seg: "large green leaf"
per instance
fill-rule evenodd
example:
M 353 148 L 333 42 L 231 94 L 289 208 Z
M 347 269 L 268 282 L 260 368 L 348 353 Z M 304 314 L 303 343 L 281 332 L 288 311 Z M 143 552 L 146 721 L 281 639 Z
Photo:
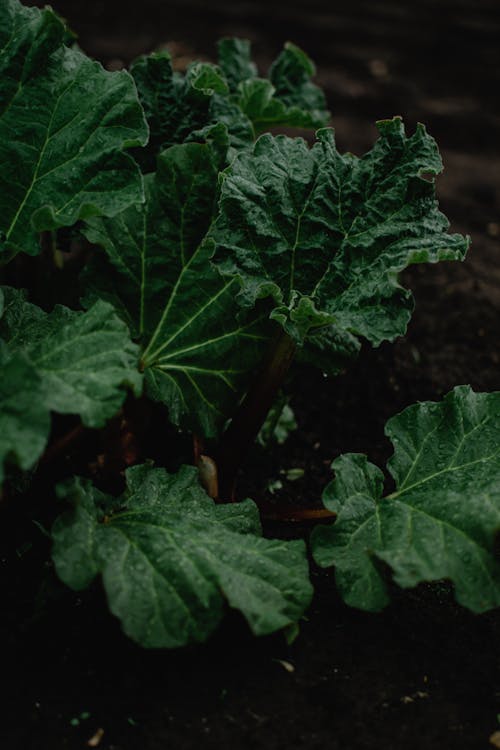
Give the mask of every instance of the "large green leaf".
M 72 224 L 79 218 L 92 215 L 113 215 L 142 198 L 142 180 L 136 164 L 121 149 L 135 145 L 145 145 L 148 132 L 132 79 L 127 72 L 109 73 L 78 50 L 65 47 L 67 33 L 63 23 L 51 11 L 24 7 L 15 0 L 3 0 L 0 6 L 0 188 L 0 261 L 4 261 L 21 251 L 34 255 L 39 251 L 38 232 Z
M 147 199 L 145 206 L 134 206 L 113 219 L 97 219 L 90 222 L 86 234 L 91 241 L 104 247 L 109 261 L 107 266 L 101 262 L 92 271 L 92 294 L 108 299 L 132 326 L 143 345 L 142 360 L 148 394 L 168 405 L 172 420 L 212 437 L 228 417 L 243 392 L 250 373 L 261 357 L 267 334 L 268 324 L 254 313 L 244 316 L 235 299 L 239 289 L 238 279 L 224 279 L 210 263 L 214 245 L 205 239 L 215 208 L 219 165 L 225 154 L 224 144 L 216 140 L 224 135 L 221 126 L 212 131 L 213 141 L 204 144 L 190 143 L 171 147 L 159 155 L 157 173 L 146 178 Z
M 4 478 L 4 463 L 14 465 L 26 470 L 34 464 L 41 454 L 46 444 L 50 427 L 50 416 L 43 399 L 44 393 L 41 378 L 27 359 L 21 355 L 11 356 L 0 340 L 0 486 Z
M 325 506 L 338 514 L 334 525 L 315 529 L 312 539 L 313 554 L 318 564 L 324 567 L 335 565 L 337 585 L 346 602 L 359 608 L 375 611 L 387 604 L 389 599 L 382 562 L 390 567 L 396 583 L 405 588 L 416 586 L 420 582 L 448 579 L 454 584 L 457 601 L 475 612 L 481 612 L 500 605 L 500 562 L 495 550 L 495 537 L 500 528 L 500 393 L 476 394 L 467 386 L 458 387 L 438 403 L 418 403 L 387 422 L 386 433 L 394 444 L 394 454 L 387 466 L 396 483 L 396 491 L 383 498 L 383 473 L 360 454 L 345 454 L 332 463 L 337 478 L 325 489 L 324 500 Z
M 447 234 L 448 220 L 438 211 L 433 180 L 426 178 L 441 171 L 442 165 L 435 142 L 420 125 L 412 137 L 406 137 L 400 118 L 378 123 L 380 137 L 373 149 L 360 159 L 350 154 L 341 157 L 336 148 L 332 129 L 318 131 L 318 141 L 311 150 L 303 140 L 263 135 L 250 153 L 241 153 L 225 172 L 219 214 L 213 234 L 218 246 L 216 258 L 225 274 L 241 274 L 246 284 L 241 303 L 252 305 L 257 297 L 272 295 L 277 305 L 272 315 L 301 344 L 309 336 L 316 350 L 333 358 L 338 351 L 356 349 L 359 335 L 376 345 L 385 340 L 391 340 L 405 331 L 413 305 L 411 293 L 399 285 L 396 274 L 411 264 L 463 258 L 469 242 L 465 237 Z
M 73 502 L 73 509 L 59 518 L 53 528 L 53 557 L 58 574 L 67 585 L 77 590 L 84 588 L 101 573 L 111 611 L 121 620 L 125 633 L 145 647 L 174 647 L 205 640 L 220 622 L 224 609 L 224 600 L 243 613 L 255 635 L 264 635 L 296 622 L 309 604 L 312 592 L 303 542 L 270 540 L 261 538 L 257 507 L 251 501 L 223 506 L 214 504 L 201 488 L 194 467 L 183 467 L 176 476 L 145 465 L 128 470 L 126 495 L 113 504 L 85 480 L 77 480 L 63 492 Z
M 124 399 L 126 385 L 140 393 L 142 378 L 138 370 L 139 349 L 131 340 L 126 326 L 114 313 L 110 305 L 102 301 L 98 302 L 87 312 L 74 311 L 59 305 L 49 314 L 27 302 L 18 290 L 4 287 L 5 301 L 4 315 L 0 321 L 0 334 L 12 355 L 22 355 L 31 365 L 33 374 L 26 382 L 36 379 L 36 386 L 26 388 L 26 399 L 32 398 L 33 404 L 25 415 L 26 424 L 31 423 L 30 410 L 44 408 L 46 413 L 53 411 L 80 415 L 84 424 L 93 427 L 102 427 L 118 410 Z

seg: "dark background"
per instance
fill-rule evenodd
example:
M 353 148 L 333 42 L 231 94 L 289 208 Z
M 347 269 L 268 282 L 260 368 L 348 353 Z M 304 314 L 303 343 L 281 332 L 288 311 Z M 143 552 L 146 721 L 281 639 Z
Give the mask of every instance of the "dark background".
M 347 374 L 331 381 L 304 369 L 290 391 L 300 430 L 268 457 L 263 475 L 246 481 L 257 494 L 285 468 L 303 467 L 304 479 L 284 484 L 282 500 L 316 502 L 329 475 L 328 463 L 342 451 L 363 451 L 380 463 L 391 452 L 382 433 L 385 419 L 415 400 L 437 399 L 458 383 L 470 383 L 478 390 L 500 390 L 498 323 L 500 304 L 499 224 L 500 63 L 500 7 L 498 1 L 422 0 L 416 3 L 351 0 L 343 2 L 214 2 L 142 0 L 133 4 L 61 0 L 54 6 L 78 33 L 81 47 L 112 70 L 167 43 L 180 70 L 191 58 L 214 59 L 216 40 L 225 35 L 245 36 L 253 41 L 256 58 L 263 72 L 288 39 L 302 46 L 318 64 L 318 82 L 326 91 L 340 148 L 361 153 L 373 144 L 376 120 L 402 114 L 409 130 L 422 120 L 440 144 L 446 171 L 438 181 L 440 203 L 456 231 L 471 234 L 473 242 L 467 262 L 412 269 L 403 278 L 416 294 L 416 311 L 405 338 L 376 350 L 365 349 Z M 14 591 L 5 601 L 3 666 L 8 690 L 0 733 L 8 750 L 83 749 L 98 727 L 103 727 L 102 750 L 237 748 L 328 750 L 488 750 L 491 735 L 500 728 L 498 653 L 500 618 L 496 612 L 476 618 L 456 607 L 446 589 L 434 588 L 396 594 L 394 604 L 381 615 L 369 615 L 349 609 L 336 598 L 332 572 L 312 571 L 317 593 L 298 640 L 289 648 L 281 636 L 254 641 L 235 615 L 207 645 L 174 653 L 145 653 L 126 640 L 114 620 L 107 616 L 99 589 L 79 598 L 69 594 L 31 624 L 19 620 L 11 603 L 22 591 Z M 268 525 L 267 534 L 286 534 L 282 527 Z

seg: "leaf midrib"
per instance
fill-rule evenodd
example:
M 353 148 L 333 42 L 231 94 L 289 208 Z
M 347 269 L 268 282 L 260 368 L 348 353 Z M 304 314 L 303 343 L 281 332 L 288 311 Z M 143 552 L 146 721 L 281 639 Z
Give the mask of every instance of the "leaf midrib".
M 479 563 L 485 572 L 488 579 L 492 581 L 490 573 L 485 566 L 480 554 L 485 549 L 472 537 L 466 534 L 463 530 L 447 521 L 431 514 L 421 507 L 413 505 L 392 495 L 389 495 L 376 502 L 374 498 L 374 506 L 373 510 L 349 537 L 347 548 L 351 550 L 356 539 L 371 522 L 376 518 L 379 539 L 382 546 L 380 549 L 373 548 L 374 553 L 383 553 L 386 551 L 390 553 L 391 549 L 385 550 L 382 535 L 382 525 L 380 511 L 382 503 L 395 500 L 402 506 L 408 511 L 410 527 L 413 527 L 411 518 L 415 514 L 419 514 L 429 519 L 441 529 L 448 528 L 454 533 L 462 537 L 466 540 L 468 546 L 472 547 L 478 557 Z M 333 529 L 337 525 L 334 522 Z
M 118 524 L 114 524 L 113 528 L 119 531 L 125 539 L 127 543 L 127 552 L 124 558 L 125 560 L 130 549 L 135 548 L 139 553 L 153 573 L 153 576 L 158 576 L 167 586 L 172 592 L 191 622 L 195 627 L 196 632 L 197 621 L 193 612 L 179 592 L 168 579 L 164 573 L 154 565 L 151 559 L 138 543 L 127 533 L 125 529 Z M 155 608 L 164 627 L 166 627 L 167 632 L 171 633 L 171 630 L 167 628 L 163 615 L 157 590 L 157 587 L 153 584 L 155 595 Z M 158 526 L 171 540 L 173 544 L 179 551 L 182 557 L 185 555 L 190 563 L 192 561 L 177 544 L 173 538 L 172 532 L 162 526 Z M 207 580 L 205 576 L 201 576 Z
M 500 454 L 500 446 L 496 451 L 491 454 L 457 466 L 453 464 L 466 439 L 478 429 L 486 424 L 491 420 L 491 415 L 487 417 L 474 426 L 474 428 L 468 432 L 464 432 L 448 465 L 442 469 L 419 480 L 410 485 L 404 486 L 404 484 L 416 467 L 425 445 L 427 441 L 443 424 L 442 420 L 426 435 L 418 452 L 403 482 L 401 488 L 390 494 L 388 498 L 393 499 L 398 498 L 407 492 L 449 472 L 453 472 L 461 470 L 480 463 L 486 463 Z
M 57 98 L 48 124 L 46 130 L 45 140 L 41 149 L 33 174 L 30 185 L 26 187 L 26 193 L 6 233 L 6 241 L 8 241 L 16 225 L 21 214 L 24 209 L 38 179 L 38 174 L 49 143 L 52 136 L 51 131 L 52 125 L 62 99 L 66 94 L 76 83 L 76 77 L 70 81 L 69 85 L 64 88 Z
M 412 505 L 408 502 L 398 500 L 401 504 L 409 510 L 410 517 L 415 514 L 419 514 L 429 519 L 441 529 L 448 528 L 456 535 L 464 539 L 469 547 L 471 547 L 477 558 L 480 567 L 483 571 L 489 581 L 493 582 L 490 572 L 485 565 L 481 552 L 485 552 L 485 548 L 471 536 L 466 533 L 462 529 L 443 519 L 433 515 L 423 508 Z M 410 525 L 413 525 L 410 518 Z M 379 550 L 381 553 L 385 550 Z
M 190 318 L 153 352 L 149 353 L 154 343 L 160 334 L 161 330 L 165 323 L 180 285 L 181 280 L 183 275 L 195 257 L 201 250 L 202 245 L 200 245 L 184 267 L 179 276 L 170 296 L 169 301 L 157 325 L 154 333 L 148 345 L 143 353 L 142 358 L 145 367 L 152 366 L 160 353 L 165 349 L 185 330 L 216 301 L 236 282 L 236 279 L 232 279 L 223 286 L 216 295 L 212 297 Z

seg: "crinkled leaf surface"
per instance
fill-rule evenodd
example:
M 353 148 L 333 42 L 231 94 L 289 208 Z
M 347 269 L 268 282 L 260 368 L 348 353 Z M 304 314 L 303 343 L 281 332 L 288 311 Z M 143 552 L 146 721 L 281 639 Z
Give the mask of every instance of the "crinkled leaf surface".
M 28 360 L 20 354 L 11 356 L 0 340 L 0 485 L 4 478 L 4 464 L 13 464 L 25 470 L 29 469 L 36 461 L 45 447 L 50 427 L 50 416 L 43 399 L 43 385 L 40 377 Z
M 127 326 L 115 315 L 112 306 L 101 300 L 86 312 L 74 311 L 59 305 L 49 314 L 26 301 L 19 290 L 4 287 L 5 311 L 0 323 L 0 334 L 12 355 L 21 354 L 30 362 L 34 375 L 40 381 L 31 398 L 47 411 L 80 415 L 84 424 L 91 427 L 101 427 L 117 412 L 125 397 L 125 387 L 129 386 L 140 394 L 142 378 L 138 370 L 139 348 L 131 341 Z M 30 421 L 29 410 L 26 414 L 26 423 Z
M 252 138 L 251 126 L 242 113 L 228 98 L 228 86 L 218 67 L 205 63 L 195 63 L 191 65 L 185 75 L 173 71 L 170 54 L 163 52 L 140 58 L 131 65 L 131 72 L 135 80 L 151 133 L 147 148 L 134 153 L 145 171 L 154 171 L 158 154 L 169 146 L 181 144 L 189 140 L 199 140 L 204 131 L 218 122 L 225 123 L 235 145 L 248 144 Z
M 257 69 L 251 58 L 249 41 L 240 39 L 223 39 L 219 44 L 219 64 L 234 95 L 233 99 L 252 123 L 254 133 L 258 135 L 269 128 L 286 126 L 308 128 L 318 128 L 328 124 L 329 118 L 324 93 L 310 80 L 316 73 L 314 64 L 304 52 L 291 43 L 287 43 L 283 51 L 271 66 L 268 79 L 257 78 Z
M 236 92 L 239 83 L 248 79 L 257 77 L 258 73 L 256 64 L 251 60 L 251 45 L 249 40 L 236 38 L 223 38 L 218 43 L 218 60 L 219 66 L 227 82 L 231 92 Z
M 261 636 L 298 621 L 310 601 L 312 593 L 304 545 L 301 541 L 286 542 L 261 538 L 257 509 L 252 501 L 223 506 L 215 505 L 199 486 L 196 469 L 184 466 L 176 476 L 148 466 L 139 466 L 127 471 L 128 492 L 115 505 L 115 513 L 109 510 L 110 503 L 85 480 L 77 480 L 66 492 L 74 508 L 60 517 L 53 527 L 53 557 L 58 574 L 65 583 L 76 590 L 86 587 L 97 574 L 101 573 L 111 611 L 121 620 L 125 633 L 145 647 L 174 647 L 205 640 L 219 623 L 224 611 L 224 601 L 242 612 L 254 633 Z
M 301 127 L 310 127 L 319 128 L 328 124 L 330 117 L 323 91 L 310 80 L 316 75 L 316 68 L 313 62 L 302 49 L 287 41 L 282 52 L 274 62 L 269 71 L 269 78 L 275 89 L 277 98 L 284 103 L 291 115 L 300 120 L 302 110 L 302 120 Z
M 219 66 L 206 63 L 193 63 L 184 75 L 173 71 L 169 53 L 162 52 L 138 59 L 131 68 L 151 131 L 150 141 L 146 149 L 136 150 L 135 155 L 145 171 L 154 171 L 157 153 L 168 147 L 190 141 L 199 141 L 214 124 L 221 123 L 228 129 L 230 147 L 229 160 L 236 152 L 250 147 L 255 136 L 267 128 L 279 126 L 318 127 L 327 124 L 329 118 L 323 93 L 310 81 L 315 72 L 314 66 L 305 53 L 289 43 L 269 71 L 270 80 L 257 78 L 257 68 L 251 59 L 249 42 L 241 39 L 222 39 L 218 46 Z
M 418 403 L 387 422 L 386 433 L 394 445 L 394 454 L 387 466 L 396 483 L 396 491 L 383 499 L 383 474 L 361 454 L 346 454 L 333 462 L 336 478 L 327 488 L 324 495 L 324 505 L 338 514 L 334 525 L 315 529 L 312 539 L 313 554 L 318 564 L 324 567 L 335 565 L 338 588 L 348 604 L 367 610 L 378 610 L 388 603 L 389 597 L 380 561 L 389 566 L 396 583 L 405 588 L 413 587 L 421 582 L 448 579 L 454 584 L 457 601 L 475 612 L 481 612 L 500 605 L 500 562 L 495 551 L 495 537 L 500 528 L 500 393 L 476 394 L 467 386 L 456 387 L 442 402 Z
M 378 123 L 380 137 L 373 149 L 360 159 L 350 154 L 342 156 L 337 151 L 332 130 L 318 131 L 318 141 L 311 150 L 303 140 L 263 135 L 250 153 L 241 153 L 225 172 L 219 214 L 213 234 L 218 246 L 216 258 L 225 274 L 242 274 L 246 286 L 241 303 L 252 305 L 257 297 L 272 295 L 277 305 L 272 315 L 301 344 L 309 336 L 320 355 L 356 349 L 358 335 L 377 345 L 404 333 L 413 305 L 411 293 L 399 285 L 396 274 L 411 264 L 463 258 L 469 243 L 465 237 L 447 234 L 448 221 L 436 206 L 434 183 L 423 176 L 440 173 L 442 166 L 435 142 L 420 125 L 413 136 L 406 137 L 400 118 Z
M 113 219 L 97 219 L 89 222 L 87 238 L 105 248 L 109 261 L 106 268 L 102 262 L 94 269 L 92 282 L 94 293 L 111 301 L 119 313 L 125 316 L 142 342 L 142 360 L 148 394 L 168 405 L 172 420 L 210 436 L 214 435 L 228 417 L 244 390 L 249 374 L 261 358 L 267 339 L 268 322 L 253 312 L 241 316 L 241 309 L 235 299 L 239 289 L 239 280 L 223 278 L 210 262 L 214 244 L 204 239 L 214 213 L 219 165 L 225 151 L 213 142 L 204 144 L 190 143 L 171 147 L 159 155 L 157 173 L 146 178 L 147 201 L 144 206 L 135 206 Z M 222 133 L 220 126 L 213 132 L 214 138 Z
M 4 166 L 0 172 L 0 263 L 21 251 L 34 255 L 39 251 L 38 232 L 73 224 L 77 219 L 92 215 L 113 215 L 142 198 L 142 180 L 136 164 L 122 149 L 134 145 L 144 145 L 149 135 L 132 79 L 127 72 L 109 73 L 78 50 L 65 47 L 66 31 L 64 25 L 51 11 L 24 7 L 15 0 L 3 0 L 0 6 L 0 162 Z

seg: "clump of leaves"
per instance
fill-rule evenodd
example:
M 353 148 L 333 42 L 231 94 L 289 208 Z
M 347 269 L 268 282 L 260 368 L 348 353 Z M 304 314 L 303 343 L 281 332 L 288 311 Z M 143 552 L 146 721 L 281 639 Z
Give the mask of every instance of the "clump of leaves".
M 3 286 L 0 296 L 0 476 L 7 491 L 14 492 L 13 472 L 30 469 L 36 485 L 37 463 L 47 446 L 54 453 L 51 414 L 71 415 L 84 426 L 102 431 L 130 397 L 121 414 L 127 429 L 127 404 L 134 402 L 146 425 L 156 402 L 167 408 L 172 430 L 194 434 L 194 466 L 167 473 L 170 454 L 158 468 L 139 461 L 140 449 L 127 453 L 126 489 L 105 493 L 94 470 L 103 456 L 82 467 L 85 476 L 61 483 L 65 472 L 53 477 L 59 495 L 71 506 L 55 520 L 53 560 L 60 579 L 78 591 L 101 575 L 111 611 L 119 617 L 127 634 L 147 647 L 171 647 L 207 638 L 222 617 L 224 602 L 240 610 L 257 635 L 296 624 L 312 598 L 304 543 L 267 540 L 261 536 L 258 506 L 249 500 L 233 504 L 236 476 L 257 433 L 265 442 L 275 435 L 285 401 L 275 400 L 295 359 L 306 361 L 333 375 L 345 368 L 365 341 L 375 346 L 404 334 L 413 308 L 412 294 L 398 283 L 398 274 L 411 264 L 464 258 L 469 240 L 448 233 L 448 222 L 436 205 L 434 177 L 443 169 L 437 147 L 422 125 L 409 137 L 399 117 L 378 123 L 379 140 L 363 157 L 338 152 L 323 92 L 313 83 L 314 65 L 298 47 L 288 43 L 265 77 L 260 77 L 246 41 L 226 39 L 220 43 L 218 64 L 193 63 L 184 75 L 174 72 L 167 52 L 135 60 L 129 72 L 109 73 L 76 49 L 64 24 L 53 11 L 22 7 L 17 0 L 6 0 L 0 10 L 0 151 L 2 155 L 0 241 Z M 374 532 L 380 508 L 390 507 L 383 536 L 387 541 L 415 499 L 403 483 L 393 497 L 364 496 L 366 519 L 354 529 L 351 495 L 327 492 L 326 503 L 340 516 L 333 527 L 315 532 L 313 546 L 319 564 L 336 564 L 342 591 L 351 586 L 347 599 L 359 607 L 355 592 L 369 579 L 374 597 L 360 604 L 373 609 L 383 603 L 383 582 L 363 539 Z M 37 276 L 41 267 L 49 280 L 55 273 L 54 253 L 66 226 L 79 238 L 69 256 L 58 251 L 56 265 L 81 270 L 72 308 L 52 304 Z M 462 571 L 448 559 L 448 564 L 407 567 L 399 582 L 451 576 L 460 590 Z M 336 487 L 358 469 L 376 492 L 381 476 L 360 457 L 339 459 Z M 369 539 L 370 551 L 398 571 L 393 545 Z M 312 148 L 303 138 L 275 132 L 283 127 L 318 128 Z M 482 594 L 484 606 L 463 595 L 460 600 L 475 610 L 493 605 L 494 596 Z M 494 522 L 484 520 L 483 543 L 490 544 Z M 426 466 L 434 460 L 424 444 L 419 456 Z M 491 464 L 478 459 L 476 469 L 482 478 Z M 479 395 L 490 412 L 497 401 Z M 443 515 L 450 513 L 449 497 L 443 500 Z M 294 426 L 289 412 L 285 432 Z M 443 427 L 443 442 L 453 444 Z M 118 468 L 113 486 L 121 485 Z

